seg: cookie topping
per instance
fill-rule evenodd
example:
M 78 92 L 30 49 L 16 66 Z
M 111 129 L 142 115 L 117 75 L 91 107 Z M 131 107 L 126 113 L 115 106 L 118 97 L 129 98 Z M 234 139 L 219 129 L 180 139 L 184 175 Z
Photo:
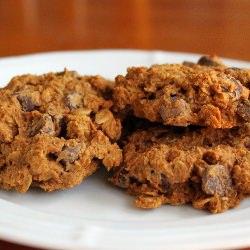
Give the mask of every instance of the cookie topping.
M 20 93 L 15 93 L 16 96 L 17 94 L 17 98 L 21 106 L 23 111 L 25 112 L 29 112 L 37 109 L 38 106 L 34 103 L 31 96 L 30 96 L 26 93 L 18 92 Z
M 182 119 L 186 120 L 190 115 L 191 112 L 189 104 L 183 99 L 182 100 L 179 96 L 170 97 L 170 98 L 168 102 L 164 102 L 160 109 L 160 115 L 164 122 L 168 123 L 170 121 L 168 120 L 179 118 L 177 119 Z M 183 125 L 185 126 L 185 121 Z M 172 123 L 174 124 L 174 120 Z
M 74 162 L 79 156 L 79 155 L 81 148 L 81 144 L 77 144 L 76 146 L 65 146 L 63 147 L 61 152 L 58 155 L 57 161 L 59 161 L 66 169 L 66 167 L 68 163 L 74 163 Z
M 208 166 L 202 178 L 202 188 L 205 193 L 209 195 L 215 195 L 224 196 L 229 188 L 230 188 L 232 184 L 232 180 L 231 180 L 228 168 L 222 165 L 216 164 L 217 165 L 212 165 Z
M 47 114 L 43 114 L 42 116 L 38 117 L 33 120 L 29 129 L 28 130 L 28 135 L 32 137 L 38 134 L 44 134 L 53 136 L 55 133 L 55 127 L 51 116 Z
M 198 64 L 204 66 L 211 66 L 215 67 L 216 66 L 220 66 L 221 64 L 220 60 L 219 62 L 217 57 L 209 56 L 203 56 L 198 60 Z

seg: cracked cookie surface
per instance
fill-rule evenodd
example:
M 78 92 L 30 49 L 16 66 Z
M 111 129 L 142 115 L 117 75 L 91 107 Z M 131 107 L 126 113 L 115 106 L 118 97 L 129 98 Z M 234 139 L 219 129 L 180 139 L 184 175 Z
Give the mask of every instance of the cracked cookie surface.
M 113 171 L 109 179 L 111 183 L 119 187 L 127 189 L 130 195 L 136 196 L 136 206 L 142 208 L 155 208 L 164 204 L 179 205 L 190 203 L 196 208 L 208 210 L 212 213 L 216 213 L 223 212 L 238 205 L 242 199 L 249 196 L 250 192 L 250 124 L 245 124 L 242 128 L 226 129 L 218 129 L 191 127 L 187 128 L 158 126 L 149 128 L 150 129 L 135 132 L 130 136 L 124 147 L 124 161 L 121 166 Z
M 230 128 L 250 121 L 250 104 L 249 100 L 250 70 L 234 68 L 229 68 L 222 64 L 217 57 L 202 57 L 197 64 L 186 62 L 182 64 L 176 64 L 154 65 L 150 68 L 144 67 L 129 67 L 126 76 L 120 75 L 116 77 L 116 83 L 113 96 L 115 105 L 114 107 L 115 111 L 131 110 L 136 117 L 145 118 L 152 122 L 161 122 L 167 125 L 180 126 L 197 125 L 218 128 Z
M 14 189 L 20 192 L 25 192 L 32 186 L 37 186 L 48 191 L 70 188 L 81 183 L 83 179 L 92 174 L 102 163 L 108 170 L 119 165 L 122 159 L 122 153 L 116 142 L 119 138 L 121 133 L 121 125 L 119 120 L 115 118 L 110 109 L 113 103 L 110 99 L 113 83 L 98 76 L 82 76 L 74 72 L 66 70 L 58 73 L 50 73 L 38 76 L 32 75 L 15 76 L 6 87 L 0 90 L 0 187 L 6 189 Z

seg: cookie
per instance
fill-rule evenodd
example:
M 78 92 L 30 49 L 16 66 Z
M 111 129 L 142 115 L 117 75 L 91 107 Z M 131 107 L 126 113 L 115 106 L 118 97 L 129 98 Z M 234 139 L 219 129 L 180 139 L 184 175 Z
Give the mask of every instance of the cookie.
M 182 64 L 176 64 L 154 65 L 150 68 L 142 67 L 129 67 L 126 76 L 120 75 L 116 77 L 116 83 L 113 96 L 114 102 L 114 110 L 121 113 L 125 110 L 131 110 L 136 117 L 147 119 L 152 122 L 160 122 L 166 125 L 181 126 L 195 125 L 204 126 L 215 128 L 231 128 L 250 121 L 250 108 L 249 95 L 250 71 L 242 69 L 228 68 L 221 63 L 217 57 L 204 57 L 199 60 L 197 64 L 186 62 Z
M 0 90 L 0 187 L 4 189 L 14 189 L 20 192 L 25 192 L 32 186 L 36 186 L 48 191 L 71 188 L 81 183 L 83 179 L 95 172 L 98 167 L 103 164 L 107 170 L 119 166 L 122 159 L 122 152 L 116 142 L 119 138 L 121 133 L 121 127 L 120 120 L 115 118 L 110 109 L 113 103 L 110 99 L 113 83 L 98 76 L 82 76 L 74 72 L 66 70 L 58 73 L 50 73 L 38 76 L 32 75 L 15 76 L 6 87 Z
M 135 131 L 129 138 L 124 148 L 124 161 L 121 166 L 113 171 L 110 176 L 109 181 L 118 187 L 127 189 L 128 193 L 136 197 L 135 203 L 138 208 L 154 208 L 159 207 L 164 204 L 179 205 L 191 203 L 193 207 L 207 210 L 213 213 L 223 212 L 238 205 L 242 199 L 249 196 L 250 192 L 250 125 L 246 124 L 240 128 L 228 129 L 217 129 L 194 127 L 187 128 L 162 126 L 152 127 L 146 130 Z

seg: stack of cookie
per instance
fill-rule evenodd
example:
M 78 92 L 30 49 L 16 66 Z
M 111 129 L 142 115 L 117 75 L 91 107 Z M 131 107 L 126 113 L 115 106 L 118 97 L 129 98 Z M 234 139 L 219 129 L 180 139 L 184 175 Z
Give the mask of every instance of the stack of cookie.
M 249 99 L 250 71 L 236 68 L 228 68 L 215 57 L 202 57 L 196 64 L 188 62 L 181 64 L 154 65 L 150 68 L 140 67 L 129 68 L 126 76 L 117 76 L 115 84 L 99 76 L 82 76 L 75 72 L 66 70 L 58 73 L 50 73 L 39 76 L 29 75 L 17 76 L 4 88 L 0 90 L 0 187 L 7 190 L 14 189 L 20 192 L 25 192 L 34 185 L 48 191 L 71 188 L 79 184 L 88 176 L 94 173 L 97 168 L 103 166 L 109 171 L 109 181 L 116 186 L 127 189 L 130 194 L 136 196 L 136 207 L 153 208 L 166 204 L 178 205 L 190 203 L 196 208 L 208 210 L 213 213 L 222 212 L 239 204 L 241 200 L 250 195 L 250 155 L 248 151 L 250 147 L 250 105 Z
M 222 212 L 230 208 L 237 206 L 242 199 L 250 195 L 250 124 L 250 104 L 249 100 L 250 71 L 236 68 L 229 68 L 224 65 L 215 57 L 202 57 L 196 64 L 188 62 L 177 64 L 155 65 L 149 68 L 143 67 L 135 67 L 129 68 L 126 76 L 117 76 L 113 96 L 116 112 L 130 113 L 130 121 L 136 117 L 150 121 L 145 123 L 142 119 L 138 124 L 141 128 L 127 136 L 123 144 L 124 159 L 122 165 L 112 173 L 110 180 L 114 185 L 127 189 L 130 194 L 136 196 L 136 206 L 142 208 L 155 208 L 165 204 L 180 205 L 190 203 L 196 208 L 208 210 L 212 213 Z

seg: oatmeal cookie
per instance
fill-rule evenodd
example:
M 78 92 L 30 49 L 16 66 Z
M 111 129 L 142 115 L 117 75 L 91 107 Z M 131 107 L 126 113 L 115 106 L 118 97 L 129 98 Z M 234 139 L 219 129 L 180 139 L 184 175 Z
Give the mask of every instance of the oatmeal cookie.
M 111 183 L 119 187 L 127 189 L 130 195 L 136 196 L 136 206 L 142 208 L 155 208 L 164 204 L 179 205 L 190 203 L 196 208 L 209 210 L 212 213 L 216 213 L 223 212 L 238 205 L 243 198 L 249 196 L 250 192 L 250 125 L 246 124 L 240 128 L 228 129 L 218 129 L 194 127 L 187 128 L 162 126 L 152 127 L 147 130 L 138 131 L 130 136 L 124 148 L 124 160 L 123 164 L 112 172 L 109 179 Z
M 30 186 L 37 186 L 47 191 L 70 188 L 81 183 L 83 179 L 90 175 L 102 164 L 109 170 L 119 165 L 122 159 L 121 149 L 116 143 L 121 133 L 121 125 L 119 120 L 115 118 L 110 109 L 113 103 L 110 99 L 113 83 L 98 76 L 82 76 L 74 72 L 66 70 L 58 73 L 50 73 L 38 76 L 32 75 L 15 76 L 6 87 L 0 90 L 0 187 L 4 189 L 14 189 L 20 192 L 26 192 Z
M 131 110 L 136 117 L 145 118 L 152 122 L 160 122 L 166 125 L 181 126 L 195 125 L 204 126 L 215 128 L 231 128 L 250 121 L 250 108 L 249 95 L 250 71 L 242 69 L 228 68 L 220 62 L 217 57 L 203 57 L 195 64 L 188 62 L 181 64 L 176 64 L 154 65 L 150 68 L 142 67 L 133 67 L 129 68 L 126 76 L 120 75 L 116 77 L 116 84 L 114 90 L 113 97 L 115 105 L 113 109 L 117 112 L 121 112 L 125 110 Z

